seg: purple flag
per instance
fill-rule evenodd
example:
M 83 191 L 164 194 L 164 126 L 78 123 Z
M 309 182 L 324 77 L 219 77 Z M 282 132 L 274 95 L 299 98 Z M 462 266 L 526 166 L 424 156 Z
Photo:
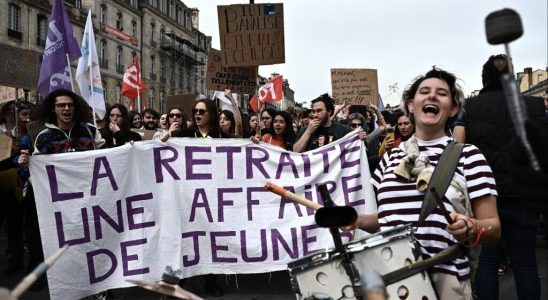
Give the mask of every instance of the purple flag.
M 70 61 L 78 59 L 81 55 L 80 48 L 73 33 L 72 26 L 69 19 L 62 0 L 55 0 L 49 25 L 45 48 L 44 50 L 38 86 L 38 90 L 43 97 L 57 89 L 62 89 L 72 90 L 72 86 L 70 74 L 70 67 L 67 61 L 67 54 Z

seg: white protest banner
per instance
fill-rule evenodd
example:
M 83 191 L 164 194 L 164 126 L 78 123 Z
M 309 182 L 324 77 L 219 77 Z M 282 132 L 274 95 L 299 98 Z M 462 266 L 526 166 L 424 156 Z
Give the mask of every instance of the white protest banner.
M 46 257 L 67 243 L 71 246 L 48 273 L 48 279 L 51 299 L 75 299 L 112 288 L 130 286 L 126 279 L 159 280 L 167 265 L 183 270 L 183 277 L 212 273 L 224 274 L 269 272 L 286 269 L 288 262 L 333 245 L 328 229 L 318 228 L 314 221 L 313 211 L 265 190 L 264 183 L 272 182 L 322 205 L 317 186 L 326 183 L 332 197 L 338 205 L 351 205 L 361 213 L 375 211 L 375 202 L 363 143 L 353 131 L 345 137 L 324 147 L 305 153 L 292 153 L 268 144 L 255 144 L 246 139 L 206 139 L 172 138 L 168 142 L 146 141 L 111 149 L 61 154 L 32 156 L 30 163 L 44 252 Z

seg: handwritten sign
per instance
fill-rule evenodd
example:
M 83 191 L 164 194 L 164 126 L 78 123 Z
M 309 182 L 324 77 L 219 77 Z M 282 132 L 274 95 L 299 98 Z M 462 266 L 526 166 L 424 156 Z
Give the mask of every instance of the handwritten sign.
M 250 94 L 255 94 L 257 71 L 257 67 L 226 67 L 222 66 L 221 51 L 211 50 L 208 55 L 207 71 L 206 78 L 206 89 L 218 91 L 223 91 L 226 89 L 230 89 L 233 93 Z
M 345 69 L 336 68 L 331 69 L 332 89 L 332 95 L 338 104 L 344 101 L 348 104 L 361 105 L 366 105 L 370 103 L 376 106 L 378 105 L 378 87 L 377 70 L 373 69 Z
M 31 156 L 30 170 L 33 181 L 44 253 L 46 257 L 67 243 L 71 245 L 65 254 L 47 274 L 51 299 L 78 299 L 107 289 L 128 286 L 126 279 L 159 280 L 167 265 L 183 270 L 183 277 L 212 273 L 223 274 L 268 272 L 286 269 L 288 262 L 333 245 L 328 229 L 316 227 L 313 211 L 266 190 L 263 185 L 269 181 L 323 205 L 318 186 L 324 184 L 337 204 L 353 206 L 361 213 L 373 213 L 376 201 L 370 181 L 365 147 L 354 132 L 326 146 L 306 153 L 293 153 L 268 144 L 255 144 L 246 139 L 215 139 L 171 138 L 165 143 L 158 141 L 145 141 L 110 149 L 62 154 Z
M 218 6 L 218 13 L 222 64 L 227 67 L 250 66 L 267 65 L 272 64 L 285 63 L 284 27 L 283 4 L 279 3 L 277 4 L 248 4 L 238 5 Z
M 17 98 L 23 98 L 24 96 L 24 91 L 23 89 L 19 89 L 17 94 L 15 88 L 4 86 L 0 86 L 0 104 L 6 102 L 8 102 Z
M 38 82 L 38 74 L 40 73 L 41 57 L 41 53 L 36 51 L 23 49 L 5 45 L 0 45 L 0 85 L 22 88 L 32 90 L 36 89 Z

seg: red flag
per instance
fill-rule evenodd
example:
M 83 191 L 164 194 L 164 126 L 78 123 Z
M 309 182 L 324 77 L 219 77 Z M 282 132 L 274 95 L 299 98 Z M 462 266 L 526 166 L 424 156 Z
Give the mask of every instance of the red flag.
M 140 75 L 140 68 L 138 56 L 136 55 L 134 58 L 132 65 L 127 68 L 123 78 L 122 87 L 122 95 L 129 98 L 134 99 L 138 95 L 145 93 L 146 87 Z
M 283 99 L 283 76 L 280 75 L 273 78 L 268 82 L 264 85 L 259 88 L 258 93 L 254 95 L 250 101 L 250 106 L 254 112 L 259 112 L 264 106 L 265 101 L 269 103 L 277 102 Z

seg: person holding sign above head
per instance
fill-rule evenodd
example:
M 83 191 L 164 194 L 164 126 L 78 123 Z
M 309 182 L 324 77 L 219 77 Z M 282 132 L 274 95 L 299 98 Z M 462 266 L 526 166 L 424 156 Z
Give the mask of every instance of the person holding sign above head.
M 328 144 L 348 134 L 352 129 L 339 123 L 332 121 L 331 117 L 335 111 L 334 100 L 326 94 L 324 94 L 312 101 L 312 108 L 310 112 L 311 118 L 307 127 L 303 128 L 297 133 L 296 142 L 293 147 L 293 152 L 303 152 L 315 149 L 320 147 L 318 140 L 320 136 L 324 136 L 324 140 L 322 144 Z M 359 134 L 361 140 L 365 139 L 366 135 L 362 128 Z
M 415 126 L 415 135 L 385 154 L 372 176 L 371 182 L 377 195 L 377 213 L 359 215 L 356 225 L 363 230 L 370 232 L 389 229 L 399 225 L 410 224 L 414 229 L 423 259 L 431 257 L 450 247 L 459 244 L 464 248 L 473 248 L 477 245 L 496 242 L 500 236 L 500 223 L 496 208 L 497 194 L 493 174 L 485 158 L 476 146 L 468 144 L 463 145 L 460 155 L 451 155 L 457 160 L 455 169 L 441 169 L 451 175 L 449 188 L 445 191 L 437 191 L 440 185 L 434 183 L 445 178 L 432 175 L 432 171 L 438 164 L 444 149 L 453 146 L 452 138 L 446 135 L 446 127 L 460 113 L 462 96 L 454 75 L 440 69 L 434 68 L 419 78 L 404 92 L 405 108 Z M 454 260 L 434 266 L 429 271 L 437 292 L 441 299 L 473 299 L 470 281 L 471 267 L 469 256 L 462 255 Z M 443 208 L 438 205 L 431 206 L 423 212 L 423 203 L 428 203 L 433 198 L 438 198 L 443 204 Z M 426 190 L 431 191 L 430 183 L 438 187 L 432 198 L 426 196 Z M 444 164 L 439 164 L 441 168 L 446 168 L 451 159 L 447 159 Z

